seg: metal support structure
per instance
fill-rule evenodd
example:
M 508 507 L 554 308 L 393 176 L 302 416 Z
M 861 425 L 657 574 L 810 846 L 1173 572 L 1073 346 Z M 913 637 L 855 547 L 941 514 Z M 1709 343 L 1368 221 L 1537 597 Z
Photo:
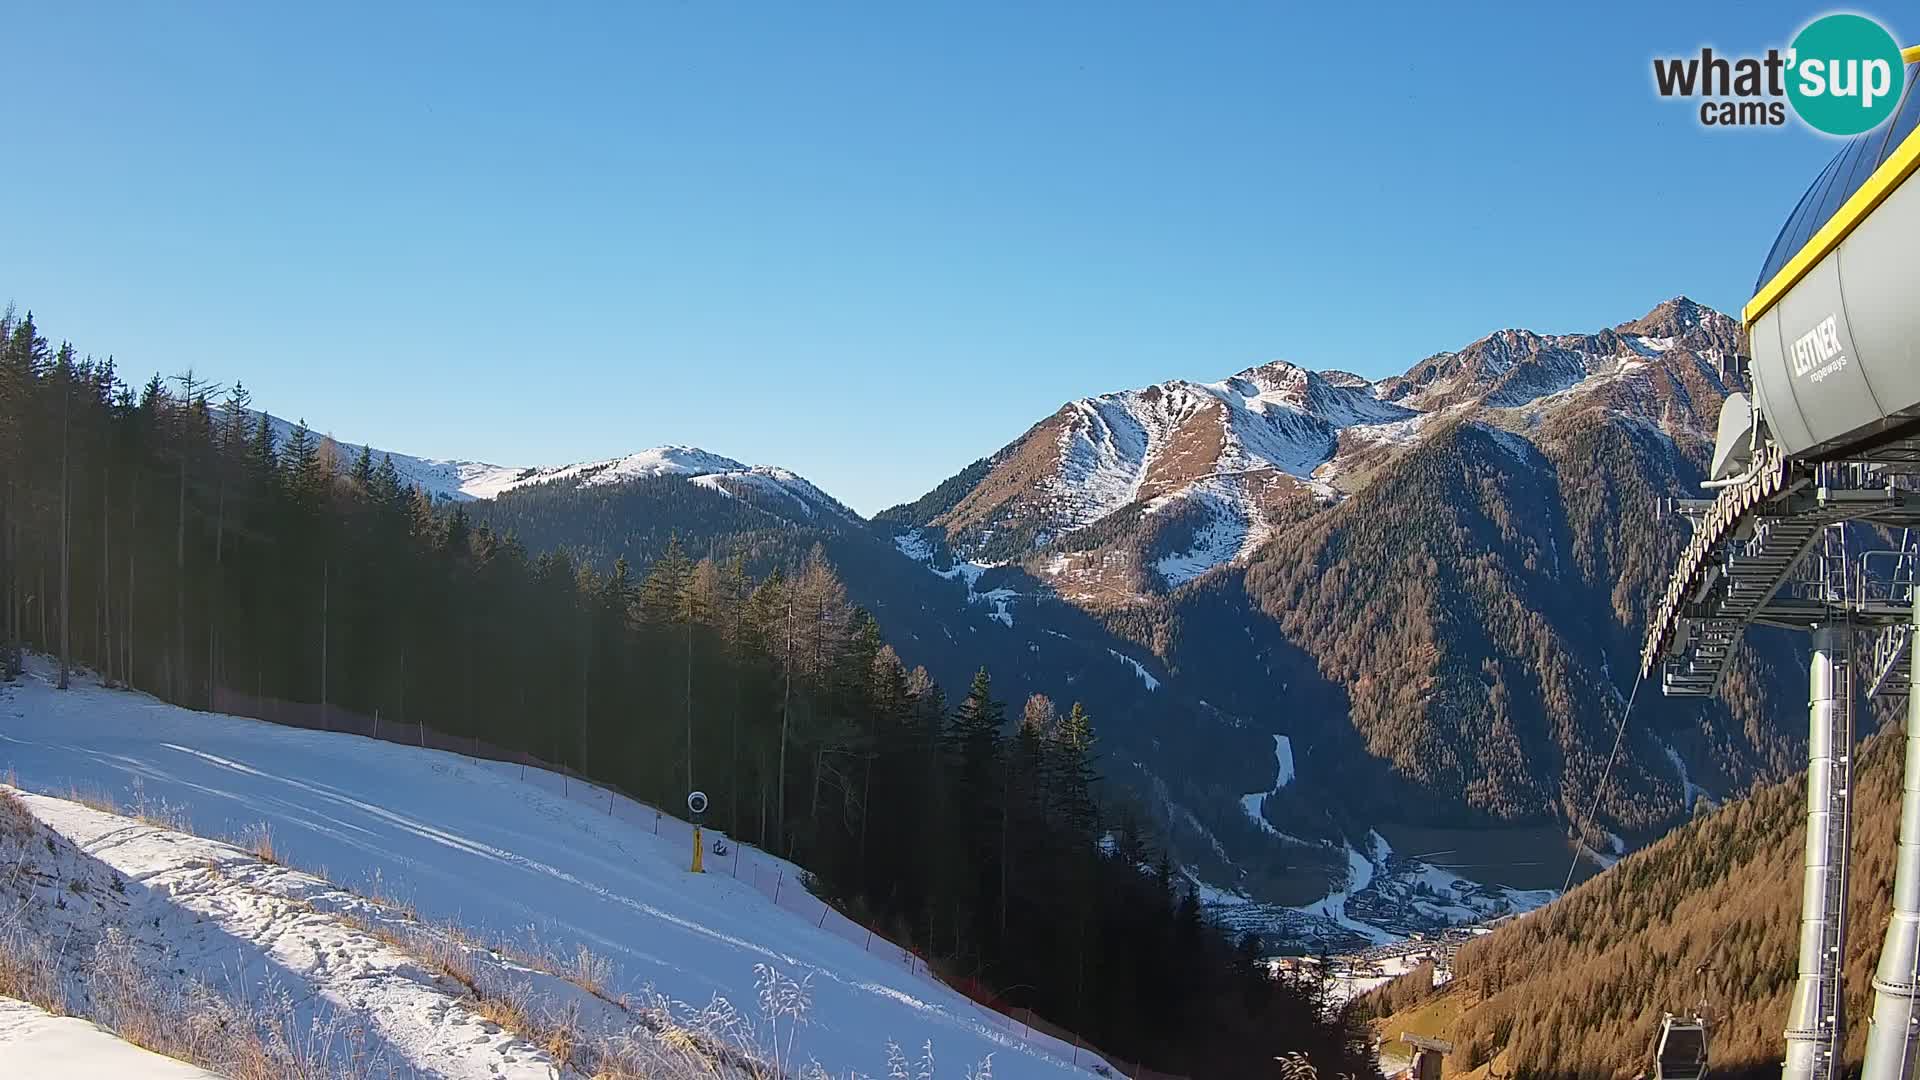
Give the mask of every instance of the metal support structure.
M 1810 676 L 1808 802 L 1798 975 L 1790 1006 L 1783 1080 L 1827 1080 L 1840 1074 L 1840 1052 L 1844 1042 L 1844 998 L 1842 980 L 1845 946 L 1850 830 L 1851 714 L 1850 695 L 1850 626 L 1830 620 L 1813 628 Z
M 1843 997 L 1855 671 L 1862 662 L 1871 696 L 1884 700 L 1908 694 L 1914 676 L 1915 604 L 1920 585 L 1920 444 L 1912 439 L 1877 449 L 1871 462 L 1795 462 L 1763 451 L 1746 481 L 1721 489 L 1708 507 L 1675 504 L 1694 522 L 1694 536 L 1654 616 L 1642 658 L 1642 675 L 1658 675 L 1668 696 L 1714 693 L 1748 626 L 1766 625 L 1814 633 L 1810 686 L 1807 830 L 1798 975 L 1787 1022 L 1785 1080 L 1820 1080 L 1839 1075 L 1845 1028 Z M 1908 874 L 1890 928 L 1878 979 L 1874 1038 L 1886 1043 L 1868 1080 L 1920 1080 L 1913 1058 L 1920 1027 L 1912 1018 L 1920 969 L 1920 792 L 1902 825 L 1901 865 Z M 1893 550 L 1859 550 L 1876 539 L 1862 525 L 1901 530 Z M 1920 789 L 1920 745 L 1910 746 L 1910 785 Z M 1867 633 L 1869 643 L 1858 658 L 1853 657 L 1855 632 Z
M 1915 671 L 1909 664 L 1905 756 L 1901 822 L 1896 859 L 1893 905 L 1873 983 L 1875 997 L 1862 1080 L 1912 1080 L 1916 1075 L 1916 1057 L 1920 1055 L 1920 1010 L 1915 1001 L 1920 995 L 1920 693 L 1912 693 Z M 1920 627 L 1920 598 L 1916 598 L 1912 626 Z
M 1920 262 L 1911 258 L 1920 212 L 1920 129 L 1913 124 L 1920 82 L 1912 82 L 1902 103 L 1902 125 L 1849 143 L 1813 184 L 1778 237 L 1744 316 L 1752 396 L 1729 395 L 1723 404 L 1707 481 L 1714 498 L 1672 501 L 1693 528 L 1661 595 L 1651 608 L 1640 670 L 1671 696 L 1708 696 L 1718 691 L 1750 625 L 1812 631 L 1807 826 L 1798 977 L 1790 1003 L 1784 1080 L 1820 1080 L 1841 1074 L 1845 1024 L 1843 1001 L 1856 630 L 1872 634 L 1867 685 L 1876 699 L 1908 696 L 1908 740 L 1894 906 L 1878 971 L 1865 1080 L 1916 1080 L 1916 996 L 1920 994 L 1920 713 L 1913 705 L 1920 543 L 1920 367 L 1913 362 L 1920 333 Z M 1881 545 L 1865 526 L 1904 530 L 1898 552 L 1876 559 L 1856 549 Z
M 1870 671 L 1869 698 L 1896 700 L 1906 696 L 1911 683 L 1913 622 L 1911 615 L 1920 577 L 1920 537 L 1913 528 L 1901 529 L 1897 547 L 1891 550 L 1878 550 L 1862 554 L 1860 571 L 1861 593 L 1868 604 L 1891 611 L 1898 610 L 1906 616 L 1880 627 L 1872 643 L 1873 655 Z

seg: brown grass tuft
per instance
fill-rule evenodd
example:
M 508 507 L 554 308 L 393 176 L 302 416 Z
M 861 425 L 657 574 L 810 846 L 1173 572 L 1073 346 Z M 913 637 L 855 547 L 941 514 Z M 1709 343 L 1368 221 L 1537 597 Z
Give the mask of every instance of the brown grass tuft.
M 118 815 L 122 813 L 118 803 L 111 795 L 97 788 L 82 788 L 75 785 L 70 787 L 64 797 L 67 801 L 74 802 L 100 812 Z
M 531 1035 L 533 1028 L 529 999 L 531 995 L 530 988 L 520 985 L 485 994 L 477 994 L 470 1004 L 476 1014 L 506 1030 L 524 1035 Z
M 272 865 L 283 865 L 282 859 L 276 850 L 270 826 L 263 822 L 247 828 L 243 833 L 243 847 L 263 862 Z
M 0 995 L 32 1003 L 57 1016 L 66 1014 L 66 1003 L 57 974 L 57 959 L 47 942 L 15 932 L 0 938 Z
M 38 821 L 24 802 L 18 796 L 11 783 L 12 777 L 9 773 L 8 785 L 0 786 L 0 835 L 7 835 L 22 839 L 31 839 Z

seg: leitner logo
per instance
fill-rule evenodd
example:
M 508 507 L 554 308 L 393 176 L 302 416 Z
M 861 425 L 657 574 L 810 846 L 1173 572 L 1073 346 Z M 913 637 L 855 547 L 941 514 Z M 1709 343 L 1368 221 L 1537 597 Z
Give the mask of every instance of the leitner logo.
M 1905 68 L 1897 41 L 1881 24 L 1858 14 L 1831 14 L 1816 20 L 1800 32 L 1787 50 L 1769 49 L 1764 56 L 1728 58 L 1704 47 L 1697 57 L 1655 58 L 1653 68 L 1656 87 L 1661 97 L 1703 98 L 1698 116 L 1705 127 L 1784 126 L 1789 105 L 1808 126 L 1829 135 L 1850 136 L 1874 129 L 1893 115 L 1904 85 Z
M 1795 341 L 1790 351 L 1792 370 L 1797 377 L 1811 376 L 1812 381 L 1818 382 L 1844 368 L 1846 361 L 1837 332 L 1837 318 L 1831 315 Z

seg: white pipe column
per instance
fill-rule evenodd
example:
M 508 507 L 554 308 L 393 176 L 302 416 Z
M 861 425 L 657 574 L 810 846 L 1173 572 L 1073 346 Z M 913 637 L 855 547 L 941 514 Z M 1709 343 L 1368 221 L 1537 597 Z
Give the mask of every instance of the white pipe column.
M 1808 803 L 1798 974 L 1790 1005 L 1783 1080 L 1821 1080 L 1839 1074 L 1836 1053 L 1844 1040 L 1842 969 L 1845 942 L 1850 746 L 1842 676 L 1849 642 L 1842 628 L 1823 623 L 1813 629 L 1810 674 Z
M 1897 850 L 1892 911 L 1873 983 L 1875 994 L 1872 1022 L 1868 1035 L 1863 1080 L 1912 1080 L 1916 1075 L 1916 1053 L 1920 1048 L 1920 1017 L 1916 1017 L 1920 978 L 1920 684 L 1920 663 L 1914 663 L 1909 674 L 1901 822 Z M 1914 625 L 1920 629 L 1920 592 L 1916 593 Z M 1909 650 L 1920 643 L 1909 638 Z

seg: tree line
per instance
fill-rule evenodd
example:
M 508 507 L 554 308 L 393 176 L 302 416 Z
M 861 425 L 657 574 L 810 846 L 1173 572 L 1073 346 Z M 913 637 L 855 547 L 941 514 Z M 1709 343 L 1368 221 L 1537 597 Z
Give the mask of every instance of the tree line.
M 909 668 L 847 593 L 821 550 L 755 577 L 743 551 L 691 557 L 672 536 L 650 567 L 600 566 L 558 547 L 538 552 L 403 481 L 392 460 L 255 412 L 242 385 L 219 386 L 191 372 L 128 386 L 113 363 L 49 344 L 32 319 L 0 315 L 0 615 L 10 655 L 27 646 L 55 654 L 62 688 L 81 664 L 104 680 L 193 708 L 210 708 L 218 687 L 375 715 L 537 755 L 661 805 L 677 806 L 692 787 L 710 794 L 709 822 L 810 867 L 816 892 L 925 955 L 940 973 L 1004 1004 L 1026 1006 L 1119 1056 L 1199 1077 L 1263 1074 L 1276 1054 L 1305 1049 L 1325 1069 L 1371 1076 L 1362 1042 L 1344 1020 L 1324 1017 L 1311 990 L 1269 976 L 1253 939 L 1231 941 L 1202 917 L 1197 897 L 1151 835 L 1103 809 L 1095 724 L 1084 708 L 1033 696 L 1011 717 L 983 669 L 955 704 L 922 668 Z

